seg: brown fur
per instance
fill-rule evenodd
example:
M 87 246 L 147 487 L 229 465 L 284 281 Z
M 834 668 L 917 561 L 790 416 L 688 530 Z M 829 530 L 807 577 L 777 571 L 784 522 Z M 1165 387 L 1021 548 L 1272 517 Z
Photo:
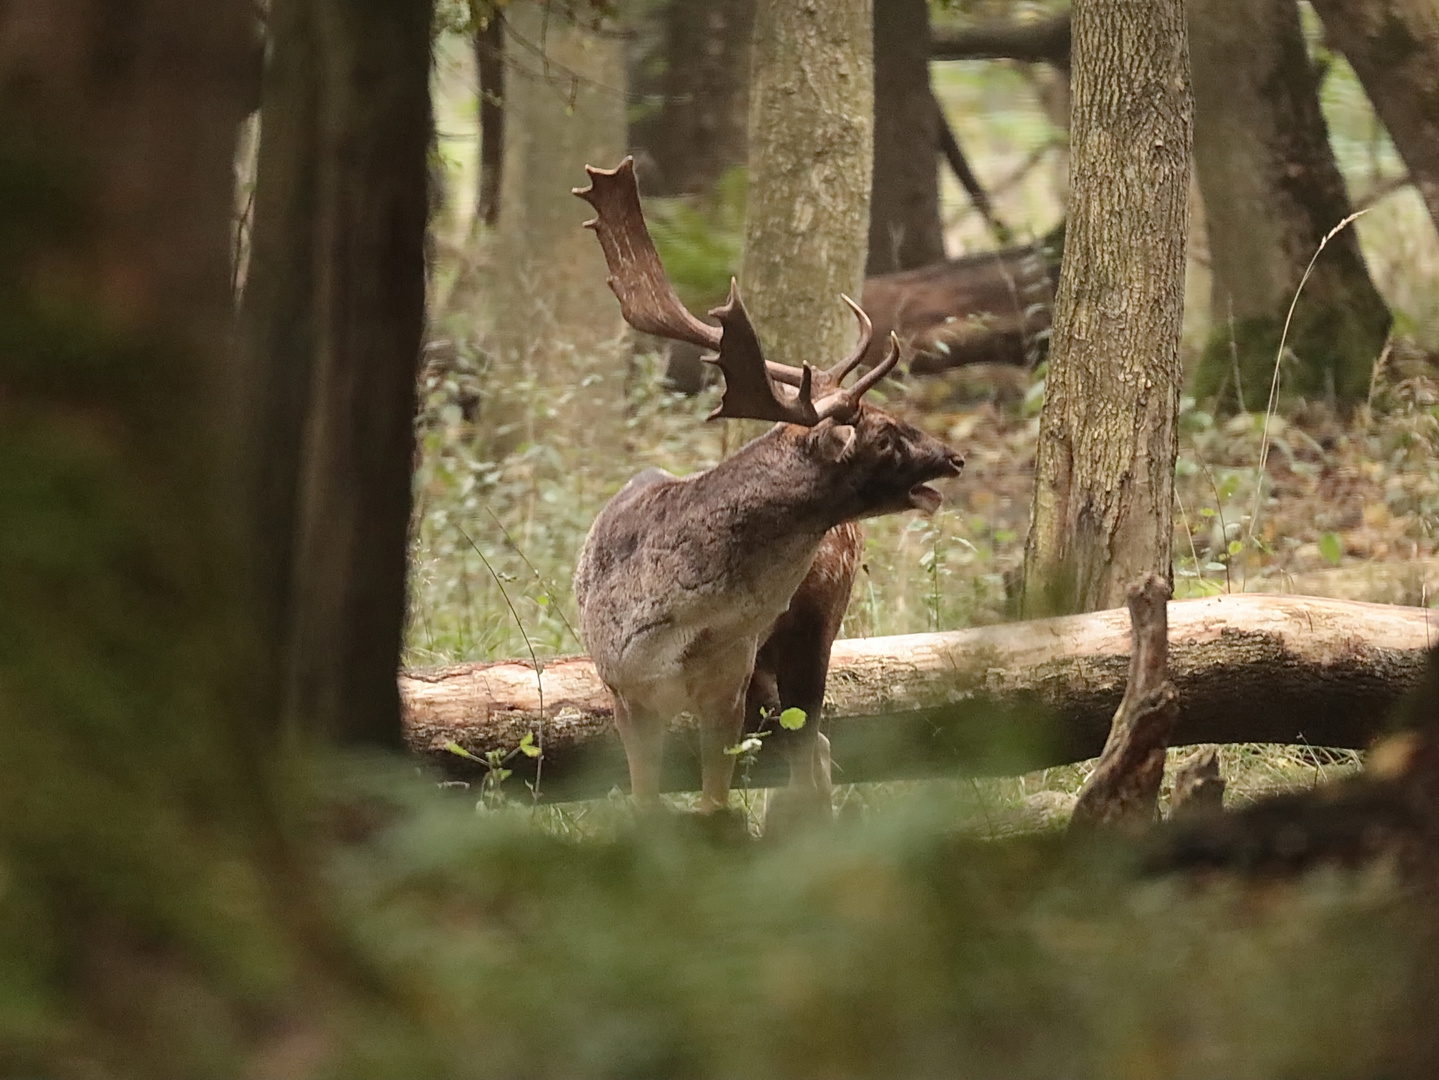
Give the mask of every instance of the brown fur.
M 843 616 L 862 541 L 852 521 L 913 508 L 933 510 L 939 496 L 925 482 L 959 474 L 963 459 L 942 443 L 872 406 L 860 404 L 850 425 L 827 420 L 812 428 L 781 423 L 713 469 L 680 479 L 653 469 L 636 477 L 601 511 L 585 542 L 574 577 L 583 637 L 616 703 L 616 720 L 630 766 L 632 789 L 641 799 L 657 797 L 663 736 L 670 719 L 686 711 L 699 721 L 706 811 L 726 805 L 734 758 L 722 752 L 740 739 L 761 641 L 767 646 L 760 681 L 774 681 L 772 703 L 757 685 L 754 702 L 802 707 L 812 718 L 795 744 L 809 759 L 792 756 L 792 775 L 815 776 L 807 765 L 819 747 L 818 720 L 830 647 Z M 827 774 L 808 785 L 829 791 Z

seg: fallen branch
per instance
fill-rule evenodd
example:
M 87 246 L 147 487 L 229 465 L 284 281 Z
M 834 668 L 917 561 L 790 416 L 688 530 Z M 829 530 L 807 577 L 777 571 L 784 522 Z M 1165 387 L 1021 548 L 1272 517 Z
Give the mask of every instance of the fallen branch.
M 959 30 L 936 29 L 932 32 L 930 56 L 935 60 L 1009 59 L 1027 62 L 1047 62 L 1067 72 L 1070 61 L 1071 33 L 1070 14 L 1066 13 L 1043 20 L 1022 23 L 1007 21 L 983 24 Z
M 1112 611 L 942 633 L 839 641 L 834 648 L 826 705 L 827 728 L 840 782 L 966 773 L 1003 775 L 1087 759 L 1100 753 L 1126 683 L 1130 648 L 1127 612 Z M 1173 602 L 1168 606 L 1170 676 L 1181 698 L 1172 744 L 1266 742 L 1362 748 L 1378 733 L 1392 704 L 1421 678 L 1427 645 L 1439 639 L 1439 617 L 1423 609 L 1287 596 L 1234 595 Z M 554 798 L 600 793 L 625 782 L 624 758 L 611 726 L 611 701 L 587 657 L 548 660 L 538 678 L 530 663 L 509 661 L 406 672 L 399 677 L 411 749 L 455 775 L 474 775 L 476 766 L 444 749 L 450 742 L 481 758 L 489 750 L 512 751 L 530 731 L 544 751 L 544 796 Z M 679 738 L 667 766 L 665 783 L 670 790 L 693 788 L 699 778 L 692 754 Z M 752 779 L 768 783 L 773 766 L 763 753 Z M 533 773 L 528 758 L 510 761 L 519 778 Z
M 1164 579 L 1154 574 L 1130 590 L 1128 605 L 1131 622 L 1132 651 L 1127 685 L 1098 762 L 1079 793 L 1071 823 L 1071 829 L 1113 828 L 1137 834 L 1155 822 L 1168 740 L 1178 717 L 1178 698 L 1168 675 L 1167 603 L 1171 590 Z

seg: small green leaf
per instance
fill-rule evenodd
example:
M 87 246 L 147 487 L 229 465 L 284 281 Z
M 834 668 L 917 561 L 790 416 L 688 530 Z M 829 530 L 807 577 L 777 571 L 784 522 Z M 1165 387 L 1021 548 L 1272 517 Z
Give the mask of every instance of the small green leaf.
M 480 759 L 466 750 L 457 743 L 451 741 L 444 744 L 444 749 L 449 752 L 456 755 L 469 760 L 480 762 Z
M 497 782 L 501 782 L 508 778 L 512 774 L 512 770 L 505 768 L 496 768 L 492 774 Z
M 1237 539 L 1232 539 L 1228 545 L 1228 555 L 1233 556 L 1240 554 L 1244 548 L 1244 541 Z
M 537 758 L 541 756 L 541 751 L 539 747 L 535 745 L 534 732 L 526 732 L 521 741 L 518 747 L 519 751 L 527 757 L 532 758 Z
M 1205 518 L 1212 518 L 1216 515 L 1216 511 L 1210 507 L 1203 507 L 1200 511 L 1201 516 Z
M 1343 544 L 1339 534 L 1333 531 L 1328 531 L 1321 535 L 1318 544 L 1320 554 L 1332 565 L 1338 566 L 1343 556 Z
M 791 707 L 780 713 L 779 720 L 781 727 L 787 730 L 800 730 L 807 721 L 807 715 L 804 710 L 796 707 Z

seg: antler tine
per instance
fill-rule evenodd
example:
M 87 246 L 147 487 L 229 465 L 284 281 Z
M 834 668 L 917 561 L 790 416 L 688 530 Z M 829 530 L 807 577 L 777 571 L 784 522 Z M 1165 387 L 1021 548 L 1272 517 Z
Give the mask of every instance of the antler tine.
M 837 388 L 848 375 L 860 362 L 867 351 L 872 338 L 873 324 L 865 312 L 849 296 L 841 294 L 841 298 L 856 316 L 860 326 L 860 338 L 851 355 L 827 370 L 816 373 L 821 386 L 831 390 Z M 800 386 L 802 375 L 801 369 L 767 360 L 767 366 L 770 376 L 775 380 L 790 386 Z
M 586 166 L 590 187 L 573 189 L 574 194 L 591 204 L 598 216 L 584 225 L 597 233 L 610 273 L 607 283 L 620 301 L 623 318 L 635 329 L 667 338 L 686 341 L 704 348 L 718 349 L 722 331 L 699 320 L 682 305 L 664 270 L 642 215 L 632 157 L 627 157 L 612 171 Z
M 852 310 L 860 326 L 859 339 L 850 356 L 827 371 L 826 376 L 837 387 L 860 362 L 866 353 L 872 340 L 873 324 L 865 311 L 847 295 L 841 294 L 841 300 Z
M 894 369 L 900 358 L 900 346 L 898 336 L 891 331 L 888 351 L 883 360 L 863 376 L 854 386 L 847 390 L 838 390 L 822 399 L 816 407 L 818 418 L 841 417 L 857 408 L 863 395 Z
M 736 281 L 732 279 L 729 297 L 726 304 L 709 312 L 721 322 L 722 335 L 717 362 L 724 374 L 725 390 L 720 404 L 707 419 L 723 417 L 778 421 L 812 426 L 820 421 L 812 400 L 813 370 L 807 366 L 802 369 L 797 396 L 789 401 L 777 394 L 755 332 L 742 302 Z

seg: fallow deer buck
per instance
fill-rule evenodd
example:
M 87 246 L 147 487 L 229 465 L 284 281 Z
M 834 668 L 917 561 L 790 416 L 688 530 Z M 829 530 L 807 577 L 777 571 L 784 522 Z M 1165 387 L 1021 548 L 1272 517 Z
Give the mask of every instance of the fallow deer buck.
M 710 312 L 720 326 L 706 325 L 683 307 L 666 276 L 643 219 L 631 158 L 612 171 L 586 167 L 592 185 L 575 191 L 598 212 L 591 223 L 600 240 L 624 318 L 635 330 L 711 348 L 726 383 L 721 403 L 709 416 L 777 421 L 777 425 L 710 470 L 678 479 L 655 468 L 637 475 L 606 504 L 589 531 L 574 574 L 582 636 L 612 697 L 635 796 L 648 802 L 658 798 L 663 739 L 670 720 L 685 712 L 696 718 L 701 750 L 703 813 L 726 807 L 735 758 L 724 751 L 739 741 L 747 717 L 778 706 L 802 708 L 809 719 L 798 732 L 784 732 L 796 801 L 829 808 L 829 745 L 818 729 L 830 651 L 843 616 L 863 546 L 858 519 L 913 509 L 934 512 L 942 498 L 927 482 L 960 474 L 963 458 L 944 444 L 860 399 L 896 365 L 898 346 L 847 390 L 841 385 L 870 345 L 871 321 L 846 297 L 862 331 L 851 356 L 827 370 L 766 362 L 734 283 L 727 304 Z

